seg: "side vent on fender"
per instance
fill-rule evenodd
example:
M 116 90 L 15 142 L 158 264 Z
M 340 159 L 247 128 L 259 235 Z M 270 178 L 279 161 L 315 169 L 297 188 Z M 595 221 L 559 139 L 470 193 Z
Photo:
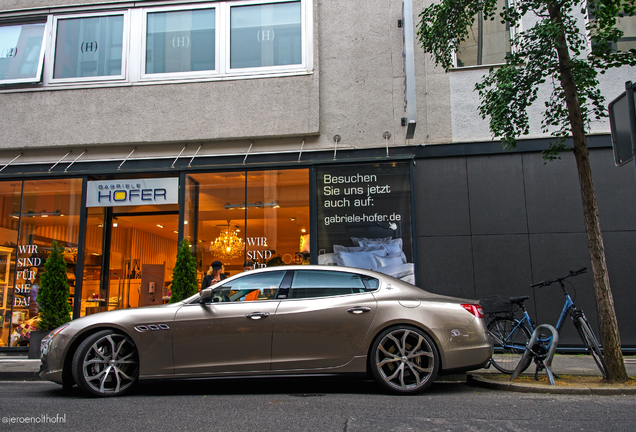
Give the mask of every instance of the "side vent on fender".
M 151 331 L 162 330 L 168 330 L 170 327 L 166 324 L 150 324 L 146 325 L 139 325 L 133 328 L 139 332 Z

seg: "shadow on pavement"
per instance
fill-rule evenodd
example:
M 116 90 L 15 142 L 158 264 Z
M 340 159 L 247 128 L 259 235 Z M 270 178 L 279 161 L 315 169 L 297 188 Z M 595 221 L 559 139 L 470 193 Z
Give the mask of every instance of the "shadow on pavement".
M 252 395 L 275 394 L 299 397 L 320 397 L 336 394 L 357 394 L 394 396 L 385 391 L 373 381 L 341 378 L 307 377 L 297 378 L 205 379 L 156 381 L 146 382 L 139 385 L 124 397 L 142 396 L 147 397 L 152 396 L 156 397 L 190 395 Z M 459 392 L 468 388 L 465 383 L 434 382 L 430 387 L 420 394 L 428 396 L 443 395 L 453 392 Z M 76 386 L 69 390 L 64 390 L 60 386 L 43 392 L 47 397 L 86 398 L 85 394 Z

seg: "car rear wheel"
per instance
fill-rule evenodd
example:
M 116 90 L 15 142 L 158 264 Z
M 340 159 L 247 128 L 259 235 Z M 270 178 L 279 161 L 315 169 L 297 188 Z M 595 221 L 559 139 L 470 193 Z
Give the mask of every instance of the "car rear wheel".
M 74 381 L 83 391 L 94 396 L 119 396 L 130 390 L 137 382 L 139 371 L 139 365 L 137 349 L 132 340 L 127 336 L 111 330 L 104 330 L 90 336 L 80 344 L 73 357 L 72 368 Z
M 436 377 L 439 369 L 439 354 L 433 341 L 425 332 L 417 328 L 409 326 L 391 327 L 384 331 L 377 337 L 372 346 L 370 364 L 374 378 L 381 386 L 392 393 L 401 394 L 414 394 L 422 391 L 432 384 Z

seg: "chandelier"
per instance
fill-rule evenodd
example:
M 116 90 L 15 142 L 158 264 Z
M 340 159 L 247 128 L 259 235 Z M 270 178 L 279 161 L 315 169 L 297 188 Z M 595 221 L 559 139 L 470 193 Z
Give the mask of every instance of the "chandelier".
M 230 221 L 228 220 L 227 228 L 223 229 L 218 237 L 211 243 L 210 252 L 216 257 L 224 259 L 232 259 L 243 255 L 244 251 L 244 245 L 242 239 L 238 237 L 235 231 L 230 226 Z

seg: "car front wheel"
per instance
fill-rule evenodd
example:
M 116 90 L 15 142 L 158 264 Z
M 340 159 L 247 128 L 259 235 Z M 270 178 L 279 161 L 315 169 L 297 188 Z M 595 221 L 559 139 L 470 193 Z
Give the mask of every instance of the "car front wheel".
M 104 330 L 91 335 L 80 344 L 73 357 L 72 368 L 74 381 L 82 390 L 93 396 L 119 396 L 131 389 L 137 382 L 139 371 L 139 364 L 137 348 L 129 337 L 111 330 Z
M 414 394 L 422 391 L 432 384 L 436 377 L 439 369 L 439 354 L 433 341 L 425 332 L 417 328 L 409 326 L 401 326 L 387 329 L 380 334 L 373 343 L 371 354 L 371 369 L 375 379 L 380 385 L 390 392 L 400 394 Z

